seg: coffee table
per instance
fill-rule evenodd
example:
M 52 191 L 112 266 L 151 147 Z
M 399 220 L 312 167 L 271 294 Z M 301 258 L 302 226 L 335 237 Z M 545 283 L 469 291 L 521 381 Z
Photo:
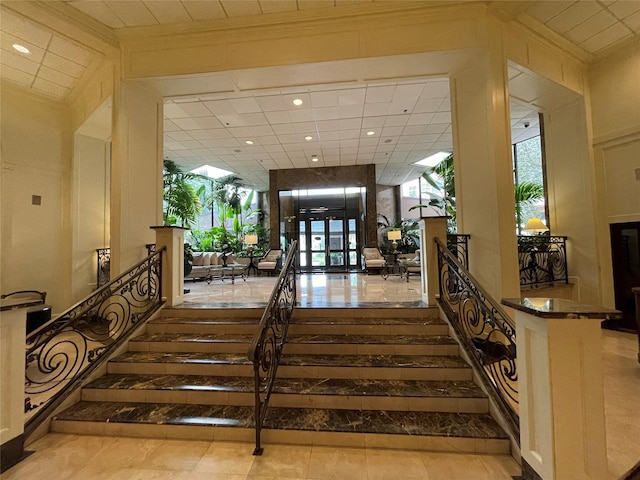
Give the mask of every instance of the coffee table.
M 225 278 L 231 278 L 233 285 L 235 282 L 235 277 L 240 275 L 245 282 L 246 280 L 246 274 L 248 266 L 241 264 L 235 264 L 237 265 L 219 266 L 210 266 L 205 279 L 209 285 L 214 278 L 220 278 L 223 282 Z

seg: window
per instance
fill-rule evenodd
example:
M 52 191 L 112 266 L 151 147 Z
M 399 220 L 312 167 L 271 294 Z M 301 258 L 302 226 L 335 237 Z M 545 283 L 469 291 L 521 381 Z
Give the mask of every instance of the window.
M 513 145 L 514 180 L 516 191 L 516 205 L 517 229 L 519 234 L 527 219 L 534 218 L 539 218 L 548 226 L 548 216 L 546 212 L 546 193 L 543 160 L 542 139 L 539 135 Z

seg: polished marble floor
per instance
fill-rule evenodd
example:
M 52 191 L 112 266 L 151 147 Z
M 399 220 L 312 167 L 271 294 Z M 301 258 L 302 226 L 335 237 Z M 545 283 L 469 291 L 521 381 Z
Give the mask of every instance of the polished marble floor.
M 519 467 L 511 457 L 502 455 L 449 454 L 364 448 L 337 448 L 313 446 L 267 445 L 263 457 L 252 457 L 252 445 L 244 443 L 82 436 L 63 434 L 48 434 L 28 447 L 36 453 L 0 476 L 1 480 L 94 480 L 200 480 L 351 479 L 508 480 L 519 473 Z M 603 351 L 609 480 L 617 479 L 640 459 L 640 422 L 638 414 L 638 400 L 640 396 L 640 365 L 637 360 L 638 341 L 634 335 L 603 330 Z M 410 281 L 392 276 L 386 281 L 379 276 L 341 275 L 305 275 L 300 277 L 298 299 L 301 306 L 317 305 L 346 307 L 371 304 L 379 306 L 420 305 L 420 277 L 410 277 Z M 191 282 L 186 285 L 191 291 L 185 298 L 184 307 L 260 306 L 266 304 L 276 277 L 249 277 L 246 282 L 215 281 L 210 286 L 203 282 Z

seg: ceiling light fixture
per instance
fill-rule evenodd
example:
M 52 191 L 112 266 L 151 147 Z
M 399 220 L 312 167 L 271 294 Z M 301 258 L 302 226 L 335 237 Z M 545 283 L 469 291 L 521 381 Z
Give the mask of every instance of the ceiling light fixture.
M 313 139 L 313 137 L 309 135 L 304 137 L 305 139 L 305 140 L 309 141 Z
M 13 44 L 12 47 L 16 50 L 20 52 L 25 54 L 29 54 L 31 53 L 29 49 L 26 47 L 20 44 Z
M 299 106 L 303 104 L 303 101 L 301 99 L 297 98 L 293 100 L 293 104 L 297 106 Z
M 416 165 L 420 165 L 424 166 L 433 167 L 440 163 L 443 160 L 452 154 L 448 152 L 443 152 L 441 151 L 414 163 Z
M 253 145 L 254 143 L 254 142 L 250 140 L 246 140 L 245 143 L 249 145 Z
M 375 135 L 375 132 L 373 131 L 368 131 L 366 134 L 369 136 Z
M 312 156 L 311 160 L 313 161 L 311 162 L 318 162 L 318 160 L 319 160 L 317 156 Z

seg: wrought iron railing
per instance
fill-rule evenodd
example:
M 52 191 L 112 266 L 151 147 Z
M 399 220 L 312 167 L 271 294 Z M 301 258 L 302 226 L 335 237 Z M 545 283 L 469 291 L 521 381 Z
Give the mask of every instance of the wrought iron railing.
M 109 283 L 110 277 L 110 248 L 108 247 L 106 248 L 102 248 L 96 249 L 97 255 L 97 277 L 96 288 L 99 288 L 105 284 Z
M 269 401 L 290 322 L 296 302 L 296 282 L 295 259 L 297 247 L 297 241 L 293 241 L 288 251 L 285 262 L 261 319 L 257 332 L 252 342 L 248 355 L 253 364 L 255 383 L 255 437 L 256 444 L 253 455 L 261 455 L 263 451 L 261 444 L 261 432 L 267 412 Z
M 470 236 L 469 234 L 447 234 L 447 246 L 454 255 L 465 268 L 469 269 L 468 247 L 468 243 Z
M 438 262 L 440 282 L 440 304 L 454 329 L 463 347 L 472 361 L 480 379 L 510 428 L 514 438 L 519 442 L 519 430 L 518 397 L 515 326 L 504 310 L 479 284 L 458 259 L 440 240 L 436 239 L 438 251 Z
M 537 236 L 518 236 L 518 249 L 520 280 L 520 285 L 530 287 L 552 284 L 559 282 L 568 283 L 566 244 L 567 237 L 561 236 L 553 236 L 539 235 Z
M 135 327 L 146 321 L 161 305 L 161 279 L 162 265 L 161 258 L 164 249 L 146 258 L 56 318 L 29 334 L 26 339 L 25 404 L 25 432 L 30 433 L 62 403 L 100 363 L 99 359 L 104 358 L 126 340 Z

